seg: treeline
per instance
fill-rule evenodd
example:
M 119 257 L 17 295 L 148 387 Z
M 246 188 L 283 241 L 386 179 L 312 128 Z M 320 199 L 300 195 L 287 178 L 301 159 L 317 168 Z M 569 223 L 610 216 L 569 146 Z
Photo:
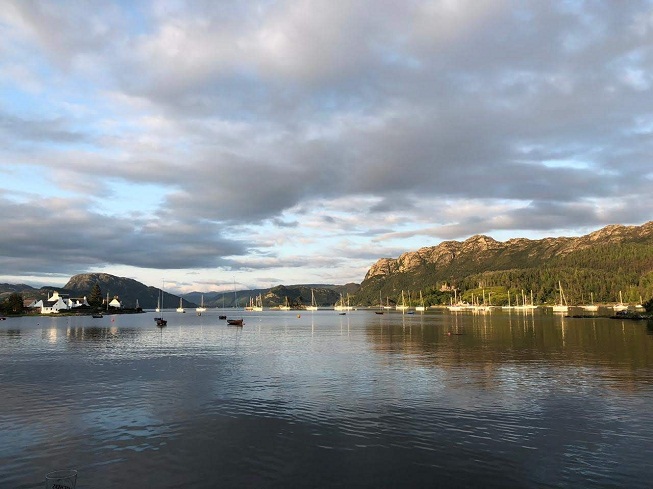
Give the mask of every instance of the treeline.
M 387 301 L 393 304 L 400 302 L 402 289 L 405 297 L 409 292 L 414 306 L 417 302 L 421 290 L 426 305 L 449 304 L 455 294 L 463 300 L 471 301 L 472 296 L 491 296 L 492 305 L 507 305 L 509 292 L 513 305 L 518 295 L 521 304 L 522 290 L 530 303 L 531 290 L 535 304 L 554 304 L 559 296 L 559 283 L 569 304 L 589 303 L 592 297 L 595 302 L 610 303 L 619 301 L 620 291 L 624 302 L 638 304 L 653 297 L 653 246 L 647 242 L 601 244 L 544 260 L 531 252 L 515 254 L 508 261 L 505 254 L 480 260 L 469 259 L 438 270 L 431 264 L 425 264 L 413 273 L 397 273 L 381 277 L 376 276 L 364 282 L 356 298 L 358 305 L 372 305 Z

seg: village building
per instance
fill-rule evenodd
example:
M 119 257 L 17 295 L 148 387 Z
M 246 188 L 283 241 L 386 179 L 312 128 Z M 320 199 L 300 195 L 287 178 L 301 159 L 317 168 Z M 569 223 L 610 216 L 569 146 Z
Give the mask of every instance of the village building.
M 33 301 L 28 307 L 34 309 L 40 309 L 41 314 L 53 314 L 58 312 L 78 308 L 83 306 L 90 307 L 85 296 L 82 298 L 70 298 L 68 294 L 61 294 L 55 290 L 46 300 L 41 299 Z

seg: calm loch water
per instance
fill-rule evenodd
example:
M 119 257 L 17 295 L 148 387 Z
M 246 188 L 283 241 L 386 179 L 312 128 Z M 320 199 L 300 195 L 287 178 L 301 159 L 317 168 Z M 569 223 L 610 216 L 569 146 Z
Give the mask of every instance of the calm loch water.
M 167 313 L 168 328 L 156 329 L 153 313 L 95 318 L 18 318 L 0 322 L 0 488 L 41 488 L 45 472 L 70 467 L 79 469 L 78 488 L 351 487 L 527 488 L 588 487 L 651 487 L 653 469 L 653 326 L 640 322 L 600 319 L 573 319 L 540 312 L 532 314 L 497 312 L 481 315 L 442 312 L 408 315 L 354 311 L 342 317 L 333 311 L 244 313 L 244 328 L 225 326 L 217 310 L 202 315 Z

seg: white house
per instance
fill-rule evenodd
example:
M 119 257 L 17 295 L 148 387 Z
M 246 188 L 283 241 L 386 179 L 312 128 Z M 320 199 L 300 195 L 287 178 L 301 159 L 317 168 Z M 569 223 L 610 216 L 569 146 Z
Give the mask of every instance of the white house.
M 117 296 L 116 296 L 109 302 L 108 306 L 111 307 L 119 309 L 122 308 L 122 305 Z
M 40 308 L 42 314 L 50 314 L 57 313 L 62 310 L 68 310 L 84 306 L 89 306 L 86 297 L 80 298 L 70 299 L 68 294 L 60 294 L 56 291 L 54 291 L 51 297 L 50 295 L 47 300 L 41 300 L 35 301 L 28 307 L 33 308 Z

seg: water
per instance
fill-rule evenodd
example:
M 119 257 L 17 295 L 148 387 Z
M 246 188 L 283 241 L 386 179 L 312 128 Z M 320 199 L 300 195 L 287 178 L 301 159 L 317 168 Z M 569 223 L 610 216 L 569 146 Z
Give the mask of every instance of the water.
M 78 488 L 355 487 L 527 487 L 651 487 L 653 468 L 653 327 L 641 322 L 601 319 L 572 319 L 545 313 L 525 314 L 498 312 L 482 315 L 440 312 L 408 315 L 354 311 L 342 316 L 332 311 L 244 313 L 245 327 L 228 327 L 216 317 L 220 311 L 210 311 L 202 315 L 167 313 L 168 327 L 161 330 L 154 325 L 154 314 L 90 317 L 18 318 L 0 322 L 0 488 L 42 488 L 45 473 L 58 468 L 78 468 Z

